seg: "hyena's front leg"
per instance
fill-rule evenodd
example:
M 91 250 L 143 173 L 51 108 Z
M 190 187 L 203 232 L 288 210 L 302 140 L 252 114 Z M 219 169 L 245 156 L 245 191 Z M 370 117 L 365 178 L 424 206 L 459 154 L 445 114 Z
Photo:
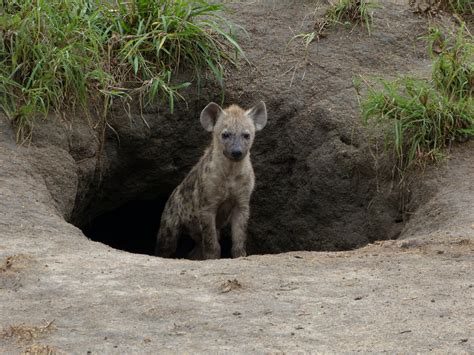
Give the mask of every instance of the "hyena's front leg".
M 246 206 L 239 206 L 234 208 L 232 212 L 231 218 L 232 238 L 232 247 L 231 252 L 232 258 L 242 257 L 246 256 L 246 249 L 245 245 L 246 241 L 246 232 L 247 224 L 249 216 L 249 209 L 248 205 Z
M 220 258 L 221 254 L 221 248 L 219 243 L 218 236 L 216 229 L 216 216 L 215 212 L 203 211 L 201 214 L 201 218 L 202 242 L 202 251 L 204 259 L 216 259 Z
M 199 220 L 195 220 L 197 221 L 193 221 L 192 226 L 187 228 L 190 230 L 188 231 L 192 240 L 194 241 L 194 246 L 193 250 L 189 253 L 189 259 L 194 260 L 202 260 L 203 258 L 203 254 L 202 249 L 203 245 L 202 240 L 202 235 Z
M 164 218 L 161 222 L 156 244 L 155 251 L 155 255 L 161 257 L 168 258 L 173 257 L 176 252 L 178 240 L 178 227 L 177 223 L 172 223 Z

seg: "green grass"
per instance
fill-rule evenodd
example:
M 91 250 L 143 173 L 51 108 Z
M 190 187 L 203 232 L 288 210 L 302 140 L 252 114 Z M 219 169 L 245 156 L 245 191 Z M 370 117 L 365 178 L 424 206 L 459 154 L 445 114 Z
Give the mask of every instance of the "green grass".
M 104 115 L 113 99 L 138 93 L 144 104 L 160 99 L 166 99 L 172 111 L 178 91 L 190 83 L 173 81 L 173 75 L 180 69 L 189 71 L 199 84 L 202 74 L 209 70 L 222 85 L 224 66 L 228 63 L 235 63 L 236 55 L 243 55 L 241 49 L 231 34 L 231 24 L 220 16 L 222 5 L 196 0 L 117 0 L 113 6 L 101 0 L 11 0 L 0 2 L 0 107 L 18 127 L 19 137 L 29 131 L 38 115 L 46 115 L 50 112 L 81 109 L 85 111 L 92 105 L 102 105 Z
M 373 3 L 366 0 L 338 0 L 338 2 L 328 8 L 325 16 L 330 24 L 359 24 L 366 28 L 369 33 L 371 33 L 372 19 L 372 10 L 375 6 Z
M 367 124 L 382 127 L 385 133 L 387 151 L 395 157 L 394 166 L 401 181 L 415 166 L 423 166 L 430 161 L 436 161 L 443 157 L 446 149 L 456 140 L 461 141 L 474 137 L 474 99 L 473 95 L 474 79 L 474 49 L 472 36 L 462 26 L 456 35 L 445 37 L 439 30 L 433 31 L 427 38 L 430 50 L 440 53 L 434 60 L 431 81 L 407 76 L 393 81 L 378 79 L 378 86 L 368 82 L 368 94 L 361 103 L 363 121 Z
M 430 35 L 424 38 L 428 40 L 430 53 L 432 55 L 439 54 L 434 63 L 432 76 L 434 84 L 438 90 L 451 99 L 462 99 L 472 97 L 474 93 L 474 46 L 473 37 L 467 30 L 463 24 L 456 34 L 449 36 L 445 36 L 440 29 L 430 29 Z
M 468 15 L 472 15 L 474 12 L 474 5 L 472 1 L 473 0 L 439 0 L 439 6 L 444 10 L 463 15 L 463 14 Z

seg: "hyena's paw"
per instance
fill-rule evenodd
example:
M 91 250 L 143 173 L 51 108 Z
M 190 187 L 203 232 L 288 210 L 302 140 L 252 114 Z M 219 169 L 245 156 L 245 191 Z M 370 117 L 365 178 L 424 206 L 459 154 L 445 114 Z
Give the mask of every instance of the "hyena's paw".
M 155 255 L 160 257 L 169 258 L 175 254 L 177 246 L 177 236 L 175 230 L 172 229 L 166 226 L 164 226 L 159 232 L 155 248 Z
M 219 244 L 219 243 L 216 244 L 206 248 L 205 249 L 203 253 L 203 259 L 219 259 L 221 256 L 221 248 Z
M 236 258 L 248 256 L 247 255 L 245 248 L 241 247 L 239 248 L 232 248 L 231 252 L 232 258 Z

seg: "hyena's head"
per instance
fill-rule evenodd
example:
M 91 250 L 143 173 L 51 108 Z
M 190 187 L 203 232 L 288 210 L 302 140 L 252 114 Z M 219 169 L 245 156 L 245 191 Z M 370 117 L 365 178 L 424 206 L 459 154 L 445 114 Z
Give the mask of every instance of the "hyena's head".
M 263 129 L 267 121 L 267 115 L 265 103 L 262 101 L 249 110 L 245 110 L 236 105 L 232 105 L 224 110 L 218 105 L 212 102 L 206 106 L 201 113 L 200 120 L 203 127 L 208 131 L 213 133 L 213 139 L 214 149 L 218 149 L 223 152 L 224 156 L 232 161 L 240 161 L 246 157 L 252 145 L 255 136 L 255 132 Z

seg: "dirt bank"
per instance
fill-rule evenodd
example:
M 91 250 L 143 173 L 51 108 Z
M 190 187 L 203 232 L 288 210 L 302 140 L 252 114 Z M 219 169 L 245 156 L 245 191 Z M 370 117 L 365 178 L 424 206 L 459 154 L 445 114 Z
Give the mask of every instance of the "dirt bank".
M 239 39 L 251 64 L 241 63 L 240 68 L 230 69 L 226 77 L 225 104 L 236 103 L 249 108 L 258 100 L 266 101 L 269 114 L 269 124 L 258 136 L 252 155 L 257 177 L 257 185 L 252 201 L 248 251 L 253 254 L 274 253 L 296 250 L 344 250 L 356 248 L 376 240 L 397 238 L 403 226 L 398 201 L 398 191 L 381 161 L 378 172 L 368 148 L 366 130 L 361 127 L 358 106 L 352 80 L 353 76 L 374 74 L 393 76 L 401 73 L 425 71 L 430 62 L 426 58 L 424 44 L 416 39 L 428 28 L 427 20 L 416 16 L 406 7 L 388 4 L 377 12 L 372 36 L 358 27 L 352 29 L 338 28 L 322 41 L 312 43 L 306 51 L 300 40 L 291 41 L 293 36 L 313 29 L 315 2 L 273 2 L 258 4 L 230 4 L 231 17 L 248 32 L 239 31 Z M 33 166 L 42 175 L 60 213 L 74 225 L 94 231 L 94 219 L 131 203 L 133 207 L 127 210 L 132 225 L 151 224 L 141 219 L 147 210 L 154 209 L 158 221 L 161 207 L 173 189 L 196 162 L 210 138 L 198 123 L 199 111 L 210 101 L 220 101 L 221 90 L 207 81 L 199 97 L 192 88 L 185 95 L 187 102 L 179 102 L 173 114 L 155 105 L 140 113 L 133 104 L 129 114 L 120 103 L 116 103 L 108 120 L 111 129 L 106 130 L 104 146 L 84 119 L 73 117 L 40 123 L 36 126 L 29 152 Z M 97 229 L 117 229 L 105 240 L 88 233 L 90 237 L 110 243 L 125 228 L 119 225 L 124 212 L 118 211 L 106 226 Z M 142 247 L 141 252 L 148 253 L 159 225 L 155 224 L 139 234 L 147 234 L 148 241 Z M 119 238 L 126 239 L 131 231 L 127 231 Z M 131 246 L 127 250 L 136 250 L 138 246 Z

